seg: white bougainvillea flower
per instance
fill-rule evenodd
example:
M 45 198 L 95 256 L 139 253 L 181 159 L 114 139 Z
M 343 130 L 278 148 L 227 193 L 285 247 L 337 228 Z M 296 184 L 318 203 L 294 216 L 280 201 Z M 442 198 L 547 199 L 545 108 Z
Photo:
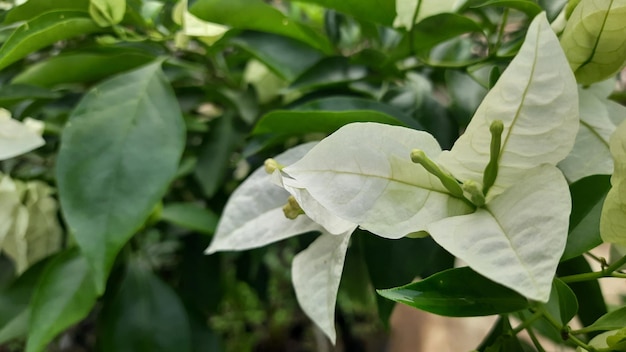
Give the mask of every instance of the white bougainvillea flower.
M 0 160 L 8 159 L 28 152 L 41 146 L 45 143 L 41 135 L 41 123 L 31 119 L 28 123 L 23 123 L 19 121 L 12 119 L 11 114 L 8 110 L 0 108 Z
M 296 255 L 292 264 L 292 280 L 298 301 L 303 310 L 310 318 L 330 339 L 334 343 L 336 339 L 334 323 L 335 304 L 345 257 L 351 235 L 355 228 L 355 224 L 341 219 L 330 213 L 313 201 L 306 191 L 299 188 L 295 182 L 282 176 L 278 169 L 270 176 L 263 167 L 255 171 L 233 192 L 226 205 L 211 244 L 205 253 L 209 254 L 219 251 L 252 249 L 307 232 L 316 231 L 322 233 L 307 249 Z M 313 147 L 315 143 L 308 143 L 291 149 L 275 158 L 278 163 L 287 165 L 297 161 Z M 303 203 L 302 209 L 306 214 L 290 219 L 286 217 L 283 209 L 291 194 Z M 308 216 L 309 212 L 314 215 L 315 222 Z
M 552 280 L 566 241 L 571 203 L 567 181 L 555 165 L 567 156 L 572 148 L 578 128 L 578 104 L 576 83 L 560 45 L 544 14 L 540 14 L 533 20 L 523 45 L 518 54 L 483 101 L 465 132 L 450 151 L 442 151 L 434 138 L 425 132 L 373 123 L 358 123 L 345 126 L 319 143 L 299 161 L 283 169 L 298 187 L 306 190 L 313 201 L 340 218 L 353 222 L 376 234 L 389 238 L 399 238 L 408 234 L 425 230 L 443 247 L 462 260 L 479 273 L 532 299 L 544 302 L 548 301 Z

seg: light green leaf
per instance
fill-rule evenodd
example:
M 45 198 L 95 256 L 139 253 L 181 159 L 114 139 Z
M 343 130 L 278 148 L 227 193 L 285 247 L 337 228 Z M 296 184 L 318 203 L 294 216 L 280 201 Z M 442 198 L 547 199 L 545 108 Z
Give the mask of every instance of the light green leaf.
M 623 122 L 614 133 L 610 140 L 610 149 L 614 162 L 614 172 L 611 178 L 612 187 L 608 193 L 604 205 L 600 221 L 600 231 L 603 241 L 622 245 L 626 245 L 626 151 L 626 122 Z
M 582 329 L 583 332 L 599 331 L 608 330 L 614 330 L 622 328 L 626 325 L 626 307 L 622 307 L 618 309 L 610 312 L 597 319 L 593 324 L 589 326 Z
M 98 295 L 89 266 L 84 257 L 80 256 L 77 250 L 70 250 L 61 254 L 52 261 L 43 273 L 31 302 L 30 330 L 27 341 L 26 352 L 41 352 L 56 335 L 83 318 L 88 314 L 95 303 Z
M 218 219 L 217 215 L 208 209 L 194 203 L 168 203 L 163 208 L 161 215 L 162 220 L 196 231 L 206 234 L 212 234 L 215 230 Z
M 303 233 L 313 231 L 321 231 L 323 228 L 305 216 L 300 216 L 292 220 L 285 218 L 282 208 L 287 202 L 288 192 L 274 184 L 270 175 L 261 167 L 254 171 L 231 195 L 225 207 L 217 227 L 213 240 L 205 253 L 210 254 L 218 251 L 231 250 L 244 250 L 258 247 Z M 288 150 L 274 159 L 282 164 L 290 164 L 298 160 L 312 148 L 315 143 L 309 143 Z
M 539 14 L 543 9 L 537 4 L 535 0 L 486 0 L 488 1 L 483 1 L 479 4 L 471 6 L 477 8 L 490 6 L 495 7 L 507 7 L 516 9 L 525 13 L 528 17 L 532 18 Z
M 442 152 L 436 140 L 428 133 L 401 127 L 372 123 L 354 123 L 345 126 L 322 141 L 298 162 L 285 168 L 284 172 L 306 187 L 311 196 L 325 208 L 337 216 L 360 226 L 380 236 L 391 238 L 399 238 L 413 232 L 424 230 L 428 223 L 450 216 L 469 213 L 470 208 L 464 200 L 451 197 L 440 181 L 429 173 L 421 166 L 412 162 L 410 158 L 411 150 L 417 148 L 423 150 L 427 156 L 434 159 Z
M 422 0 L 418 1 L 414 0 L 396 0 L 396 17 L 393 23 L 393 27 L 403 27 L 410 31 L 413 25 L 428 17 L 443 13 L 453 13 L 463 6 L 467 0 Z M 415 14 L 419 3 L 419 10 L 416 17 Z
M 160 67 L 160 61 L 125 74 L 117 76 L 96 86 L 85 95 L 73 112 L 63 132 L 56 170 L 61 204 L 66 220 L 85 256 L 92 267 L 99 293 L 103 291 L 107 275 L 118 252 L 126 242 L 142 225 L 166 191 L 178 168 L 178 163 L 184 147 L 184 124 L 176 98 Z
M 30 317 L 30 310 L 31 309 L 27 308 L 22 311 L 5 325 L 0 329 L 0 344 L 4 344 L 14 339 L 19 338 L 25 336 L 28 332 L 28 325 Z
M 41 136 L 41 134 L 29 126 L 19 121 L 12 119 L 9 111 L 4 109 L 0 108 L 0 160 L 8 159 L 20 155 L 44 145 L 45 142 Z
M 16 29 L 0 48 L 0 70 L 31 53 L 61 40 L 68 39 L 80 35 L 90 34 L 102 29 L 91 19 L 87 13 L 76 11 L 57 11 L 45 13 L 26 22 Z
M 89 12 L 94 21 L 102 27 L 108 27 L 120 23 L 124 17 L 126 10 L 126 0 L 90 0 Z
M 389 0 L 300 0 L 303 2 L 317 4 L 325 8 L 329 8 L 355 17 L 355 18 L 379 23 L 385 25 L 391 25 L 394 14 L 394 6 L 393 1 Z
M 613 162 L 609 148 L 609 138 L 619 124 L 626 118 L 626 107 L 608 99 L 608 95 L 612 90 L 605 94 L 605 88 L 595 85 L 587 88 L 579 88 L 580 127 L 572 150 L 568 156 L 562 161 L 558 165 L 571 184 L 584 177 L 596 174 L 611 174 L 613 170 Z M 612 88 L 614 80 L 610 80 L 602 85 Z
M 547 302 L 549 298 L 553 278 L 566 242 L 571 204 L 568 185 L 560 171 L 553 166 L 544 165 L 528 172 L 514 185 L 488 203 L 485 208 L 481 208 L 472 214 L 448 218 L 432 224 L 427 229 L 435 241 L 451 253 L 464 261 L 474 270 L 492 280 L 516 291 L 530 299 Z
M 17 22 L 30 20 L 45 13 L 59 11 L 77 11 L 88 12 L 89 0 L 29 0 L 24 2 L 19 6 L 12 8 L 7 14 L 3 23 L 8 24 Z
M 626 59 L 626 28 L 624 24 L 626 20 L 626 0 L 586 0 L 576 6 L 569 19 L 561 37 L 561 44 L 579 83 L 587 85 L 604 80 L 617 73 L 623 66 Z
M 336 299 L 344 263 L 346 253 L 350 239 L 352 230 L 342 235 L 333 235 L 324 233 L 319 237 L 306 249 L 295 256 L 292 265 L 292 280 L 298 302 L 305 313 L 329 338 L 334 345 L 336 341 L 336 335 L 334 323 Z
M 555 35 L 546 19 L 544 14 L 540 14 L 532 22 L 522 48 L 482 102 L 463 135 L 459 138 L 450 152 L 443 152 L 438 161 L 460 181 L 472 180 L 482 183 L 483 173 L 490 158 L 490 125 L 495 120 L 501 120 L 504 125 L 499 163 L 498 176 L 488 195 L 492 197 L 519 181 L 521 173 L 545 163 L 554 165 L 567 156 L 572 148 L 578 128 L 578 111 L 576 83 Z
M 137 261 L 130 261 L 124 278 L 119 287 L 119 291 L 115 293 L 102 311 L 101 320 L 101 333 L 100 346 L 102 351 L 130 352 L 139 351 L 164 352 L 174 351 L 191 352 L 192 346 L 191 331 L 187 314 L 180 298 L 173 289 L 162 281 L 150 270 L 143 267 Z
M 292 19 L 287 17 L 277 9 L 266 3 L 260 0 L 196 0 L 189 8 L 189 12 L 200 19 L 209 22 L 230 26 L 236 28 L 262 31 L 286 36 L 306 43 L 313 47 L 326 52 L 330 51 L 331 45 L 327 38 L 317 33 L 311 28 Z

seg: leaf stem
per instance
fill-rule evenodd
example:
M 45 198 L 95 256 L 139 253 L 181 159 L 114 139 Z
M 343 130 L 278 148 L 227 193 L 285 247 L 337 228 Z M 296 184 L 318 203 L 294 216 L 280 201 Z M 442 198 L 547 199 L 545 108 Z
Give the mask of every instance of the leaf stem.
M 576 337 L 570 329 L 568 325 L 563 325 L 556 320 L 543 306 L 538 306 L 537 311 L 542 313 L 545 320 L 551 325 L 561 332 L 563 340 L 567 340 L 571 341 L 578 346 L 590 352 L 597 352 L 597 349 L 589 345 Z
M 516 335 L 523 330 L 526 329 L 528 330 L 530 327 L 530 325 L 543 316 L 543 312 L 539 311 L 538 311 L 533 314 L 533 315 L 526 319 L 520 324 L 510 331 L 511 335 Z
M 531 326 L 528 326 L 526 329 L 529 336 L 533 344 L 537 350 L 539 352 L 546 352 L 546 351 L 541 344 L 537 338 Z
M 504 9 L 504 10 L 500 27 L 498 33 L 496 41 L 491 50 L 491 55 L 489 56 L 496 56 L 498 51 L 501 46 L 502 42 L 502 37 L 503 39 L 505 29 L 508 19 L 509 12 L 509 8 L 508 7 Z
M 595 280 L 604 277 L 611 277 L 626 278 L 626 274 L 621 273 L 617 272 L 621 266 L 626 265 L 626 255 L 617 261 L 603 269 L 599 271 L 572 275 L 566 276 L 560 278 L 563 282 L 568 283 Z

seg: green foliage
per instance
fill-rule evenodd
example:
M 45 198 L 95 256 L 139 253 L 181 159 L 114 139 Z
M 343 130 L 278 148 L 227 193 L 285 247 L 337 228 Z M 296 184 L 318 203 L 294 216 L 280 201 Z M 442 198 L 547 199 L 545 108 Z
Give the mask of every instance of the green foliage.
M 501 316 L 476 350 L 480 351 L 543 351 L 536 334 L 583 351 L 624 350 L 626 313 L 622 305 L 608 309 L 598 282 L 605 277 L 623 280 L 626 257 L 598 258 L 587 253 L 604 242 L 624 245 L 624 84 L 618 73 L 625 64 L 624 1 L 463 0 L 313 0 L 291 1 L 232 0 L 29 0 L 18 6 L 4 0 L 0 12 L 0 319 L 0 350 L 52 351 L 79 334 L 87 350 L 208 352 L 262 350 L 325 350 L 332 341 L 347 350 L 363 350 L 378 336 L 390 336 L 384 329 L 396 302 L 444 316 Z M 533 338 L 533 347 L 518 334 L 525 329 Z M 593 271 L 586 259 L 600 261 L 601 271 Z M 583 327 L 573 331 L 569 324 L 577 318 Z M 470 267 L 453 268 L 456 257 Z

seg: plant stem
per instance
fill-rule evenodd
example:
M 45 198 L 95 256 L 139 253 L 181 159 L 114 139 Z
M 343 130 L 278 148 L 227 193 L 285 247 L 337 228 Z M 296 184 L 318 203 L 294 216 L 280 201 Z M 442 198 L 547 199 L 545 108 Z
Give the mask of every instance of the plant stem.
M 533 314 L 533 315 L 526 319 L 520 324 L 510 331 L 511 335 L 516 335 L 520 332 L 525 329 L 529 330 L 530 325 L 537 320 L 543 316 L 543 312 L 539 311 L 538 311 Z
M 566 276 L 560 278 L 563 282 L 567 283 L 585 281 L 595 280 L 604 277 L 613 277 L 626 278 L 626 274 L 616 272 L 620 267 L 626 264 L 626 255 L 617 261 L 605 268 L 600 271 L 587 273 L 578 274 Z
M 537 350 L 539 352 L 546 352 L 542 345 L 540 343 L 536 336 L 536 335 L 533 330 L 532 327 L 528 326 L 526 329 L 533 344 Z
M 496 56 L 498 51 L 501 46 L 502 42 L 502 39 L 504 35 L 505 29 L 507 23 L 509 12 L 509 7 L 505 8 L 503 13 L 502 20 L 498 33 L 497 37 L 496 42 L 492 48 L 491 51 L 491 55 L 489 56 Z
M 588 351 L 593 352 L 597 352 L 597 350 L 576 337 L 567 325 L 564 326 L 560 323 L 548 312 L 547 312 L 543 306 L 536 307 L 539 313 L 540 311 L 547 322 L 558 330 L 562 332 L 567 334 L 567 338 L 563 337 L 564 341 L 566 339 L 571 341 L 580 347 Z

